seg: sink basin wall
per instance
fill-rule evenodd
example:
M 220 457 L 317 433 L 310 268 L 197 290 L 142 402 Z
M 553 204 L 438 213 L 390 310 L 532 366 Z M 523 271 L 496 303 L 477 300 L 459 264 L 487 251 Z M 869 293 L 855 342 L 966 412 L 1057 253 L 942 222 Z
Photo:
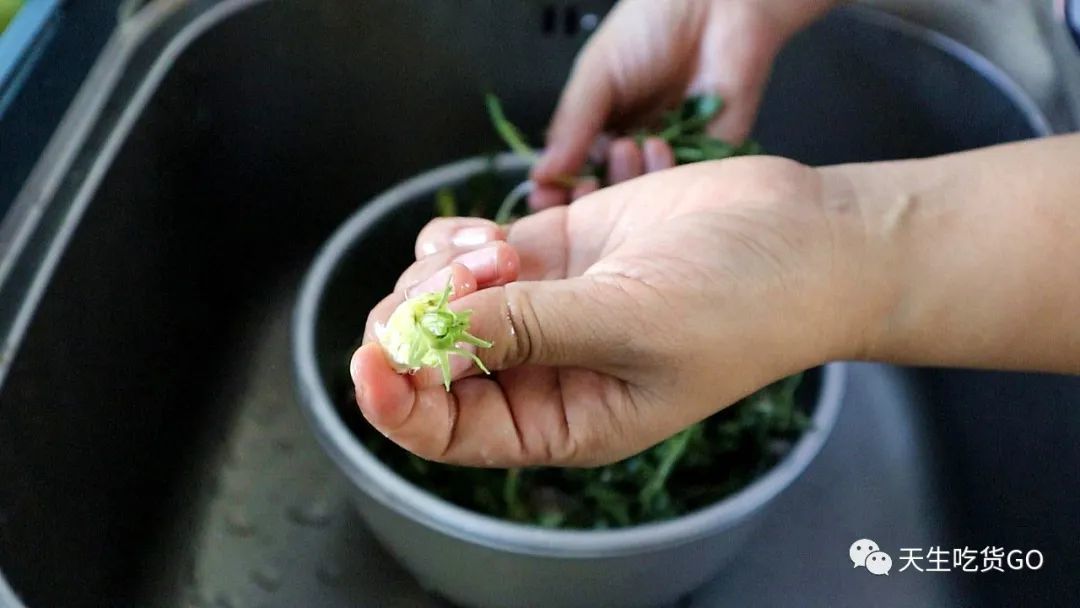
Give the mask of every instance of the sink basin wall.
M 287 368 L 264 368 L 257 384 L 242 372 L 263 364 L 253 356 L 263 336 L 281 329 L 299 277 L 324 238 L 364 200 L 402 178 L 447 161 L 499 147 L 483 112 L 481 92 L 492 89 L 536 142 L 585 33 L 543 32 L 544 2 L 492 3 L 485 0 L 376 0 L 369 2 L 284 0 L 277 2 L 193 2 L 146 37 L 97 120 L 107 126 L 131 106 L 136 83 L 177 32 L 217 7 L 238 10 L 194 39 L 169 68 L 128 132 L 88 140 L 51 205 L 70 205 L 80 193 L 92 195 L 34 315 L 0 393 L 0 570 L 29 606 L 97 606 L 100 602 L 174 605 L 180 598 L 148 595 L 148 580 L 190 574 L 192 556 L 174 541 L 199 529 L 205 500 L 227 455 L 222 449 L 247 403 L 291 397 Z M 929 155 L 1033 136 L 1045 126 L 1036 111 L 991 69 L 983 76 L 954 57 L 949 43 L 925 38 L 871 12 L 837 13 L 794 41 L 777 65 L 756 132 L 767 150 L 816 164 Z M 938 447 L 945 458 L 961 452 L 954 473 L 972 476 L 987 457 L 974 448 L 1008 419 L 991 417 Z M 997 512 L 983 498 L 990 488 L 972 481 L 955 500 L 957 512 L 981 511 L 971 534 L 989 534 Z M 84 170 L 109 140 L 121 144 L 99 183 L 87 182 Z M 358 331 L 365 309 L 382 291 L 357 286 Z M 935 406 L 947 408 L 965 396 L 964 391 L 931 392 Z M 579 2 L 581 13 L 606 9 L 606 2 Z M 985 412 L 1010 406 L 986 394 Z M 1001 381 L 1025 387 L 1022 376 Z

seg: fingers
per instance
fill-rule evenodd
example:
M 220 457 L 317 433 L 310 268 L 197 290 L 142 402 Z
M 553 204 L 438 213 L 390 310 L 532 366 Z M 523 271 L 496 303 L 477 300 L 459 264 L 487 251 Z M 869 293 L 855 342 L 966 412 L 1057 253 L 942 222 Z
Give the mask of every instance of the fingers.
M 521 281 L 472 293 L 455 301 L 451 308 L 472 310 L 470 332 L 493 343 L 492 348 L 479 350 L 478 355 L 490 370 L 504 370 L 523 365 L 562 366 L 577 366 L 617 375 L 634 365 L 641 350 L 635 329 L 640 326 L 639 312 L 646 309 L 642 300 L 653 295 L 613 279 L 598 280 L 587 275 L 568 279 L 541 281 Z
M 519 432 L 505 396 L 497 383 L 488 379 L 472 378 L 456 381 L 448 392 L 441 385 L 416 388 L 410 376 L 394 373 L 377 344 L 369 344 L 357 351 L 352 360 L 350 368 L 356 389 L 356 400 L 366 419 L 380 431 L 407 450 L 429 459 L 482 466 L 511 465 L 522 461 L 523 453 Z
M 521 262 L 516 250 L 505 242 L 500 241 L 472 250 L 462 251 L 453 249 L 440 252 L 417 261 L 405 271 L 399 279 L 394 291 L 373 308 L 368 317 L 365 328 L 365 341 L 374 340 L 373 326 L 377 322 L 385 322 L 396 307 L 407 298 L 422 293 L 442 290 L 450 280 L 452 288 L 452 299 L 457 299 L 476 290 L 512 282 L 519 277 Z
M 594 177 L 587 177 L 579 180 L 575 185 L 571 192 L 571 199 L 576 200 L 593 192 L 599 189 L 599 180 Z
M 703 54 L 704 61 L 697 77 L 689 88 L 689 94 L 718 94 L 724 101 L 724 108 L 708 126 L 707 131 L 712 136 L 736 145 L 742 143 L 750 134 L 775 55 L 782 45 L 786 35 L 779 31 L 774 20 L 747 4 L 741 4 L 737 10 L 750 11 L 740 17 L 745 24 L 739 32 L 717 37 L 705 43 Z
M 562 178 L 575 176 L 585 162 L 595 139 L 608 119 L 612 105 L 612 86 L 607 64 L 596 45 L 590 44 L 580 55 L 559 101 L 548 132 L 546 148 L 541 158 L 532 169 L 531 178 L 540 185 L 550 185 Z M 543 198 L 544 193 L 533 196 Z
M 375 306 L 369 314 L 365 325 L 364 342 L 375 341 L 374 326 L 376 322 L 385 323 L 396 307 L 404 301 L 406 297 L 427 291 L 436 291 L 445 288 L 448 277 L 451 284 L 452 290 L 451 299 L 455 299 L 476 291 L 479 287 L 474 276 L 467 268 L 460 264 L 453 264 L 440 269 L 419 283 L 412 285 L 410 289 L 398 289 L 386 297 Z
M 420 259 L 449 248 L 473 248 L 488 243 L 507 239 L 505 229 L 494 222 L 483 218 L 461 217 L 437 218 L 428 223 L 417 236 L 415 247 L 415 258 Z
M 447 392 L 442 385 L 418 387 L 411 376 L 394 373 L 377 345 L 369 344 L 355 352 L 350 365 L 357 403 L 368 422 L 400 446 L 426 459 L 471 466 L 598 465 L 625 455 L 627 441 L 620 431 L 619 416 L 633 408 L 631 398 L 619 381 L 584 370 L 558 370 L 523 367 L 508 373 L 505 382 L 479 376 L 457 380 Z
M 520 266 L 520 261 L 517 251 L 504 241 L 498 240 L 470 249 L 448 248 L 420 259 L 402 273 L 395 287 L 395 292 L 405 292 L 406 297 L 427 291 L 441 290 L 449 276 L 449 266 L 455 263 L 464 267 L 473 275 L 477 284 L 484 286 L 505 284 L 517 278 Z M 444 273 L 438 278 L 432 278 L 439 271 Z M 428 283 L 433 280 L 439 284 L 432 287 Z
M 707 131 L 711 136 L 735 145 L 740 144 L 748 138 L 757 113 L 761 94 L 760 90 L 746 93 L 753 98 L 741 98 L 739 102 L 728 106 L 707 126 Z
M 674 154 L 670 145 L 661 138 L 652 137 L 645 140 L 643 146 L 644 168 L 645 172 L 649 173 L 664 170 L 675 166 Z
M 605 147 L 604 154 L 608 169 L 608 184 L 620 183 L 641 175 L 670 168 L 675 166 L 674 154 L 670 145 L 665 141 L 656 137 L 649 137 L 639 147 L 632 138 L 618 138 Z M 533 192 L 533 198 L 529 200 L 532 207 L 538 210 L 565 204 L 570 201 L 578 199 L 599 189 L 601 183 L 594 177 L 580 177 L 569 192 L 563 186 L 538 186 Z
M 616 184 L 644 174 L 644 159 L 641 148 L 631 138 L 620 138 L 611 144 L 608 160 L 608 181 L 612 184 Z
M 635 355 L 639 349 L 634 328 L 641 326 L 637 311 L 644 309 L 641 299 L 649 295 L 612 281 L 598 281 L 588 277 L 558 280 L 515 282 L 507 285 L 477 288 L 478 283 L 463 266 L 455 264 L 449 269 L 454 287 L 451 309 L 472 311 L 470 333 L 494 344 L 490 349 L 481 349 L 476 353 L 490 370 L 497 371 L 528 364 L 551 366 L 582 366 L 601 371 L 616 373 L 635 362 Z M 374 340 L 374 322 L 384 322 L 402 300 L 398 294 L 382 300 L 372 311 L 367 322 L 366 343 Z M 438 386 L 442 380 L 434 376 L 418 383 L 423 386 Z M 452 377 L 456 379 L 470 372 L 472 366 L 462 365 Z M 438 278 L 437 274 L 426 282 L 434 285 Z
M 350 364 L 356 400 L 366 419 L 397 444 L 427 459 L 477 466 L 518 466 L 540 464 L 597 464 L 611 459 L 611 450 L 628 441 L 617 430 L 634 397 L 616 372 L 624 360 L 642 356 L 625 337 L 635 335 L 624 327 L 630 298 L 640 295 L 621 287 L 580 279 L 519 283 L 472 292 L 454 301 L 452 308 L 473 310 L 471 334 L 494 341 L 493 347 L 477 353 L 487 364 L 503 372 L 494 377 L 478 376 L 474 370 L 455 369 L 449 393 L 429 369 L 415 375 L 396 374 L 378 343 L 369 342 L 355 352 Z
M 456 382 L 448 393 L 442 386 L 415 387 L 411 376 L 396 373 L 389 365 L 378 344 L 367 344 L 355 353 L 350 364 L 350 370 L 354 383 L 356 400 L 365 418 L 380 431 L 404 448 L 429 459 L 445 461 L 452 460 L 478 465 L 516 462 L 522 458 L 521 443 L 509 408 L 498 384 L 489 380 L 467 379 Z M 450 454 L 451 446 L 471 446 L 473 453 Z
M 528 202 L 531 209 L 538 211 L 565 204 L 569 201 L 569 197 L 565 187 L 558 185 L 547 185 L 537 184 L 532 191 L 529 196 Z
M 532 280 L 546 278 L 563 278 L 566 273 L 566 255 L 568 247 L 564 209 L 554 209 L 544 213 L 536 213 L 515 221 L 511 227 L 503 227 L 479 218 L 438 218 L 430 222 L 420 233 L 416 247 L 417 253 L 432 252 L 426 255 L 418 255 L 418 260 L 400 277 L 396 290 L 400 291 L 442 269 L 457 257 L 469 251 L 505 241 L 511 244 L 518 257 L 518 277 Z M 492 239 L 483 245 L 464 247 L 460 237 L 455 245 L 454 235 L 467 233 L 469 242 L 483 238 Z M 583 194 L 595 188 L 595 180 L 585 180 L 580 187 Z M 506 263 L 512 263 L 512 253 L 500 251 L 500 255 L 506 255 Z M 474 267 L 474 271 L 481 272 L 480 283 L 486 287 L 485 273 Z M 494 285 L 506 282 L 501 275 Z M 467 257 L 463 263 L 472 264 Z
M 646 173 L 658 171 L 673 167 L 675 163 L 674 154 L 669 144 L 659 137 L 649 137 L 639 146 L 632 138 L 619 138 L 610 145 L 607 161 L 609 184 L 614 185 L 634 178 Z M 575 190 L 575 199 L 595 189 L 595 183 L 584 187 Z

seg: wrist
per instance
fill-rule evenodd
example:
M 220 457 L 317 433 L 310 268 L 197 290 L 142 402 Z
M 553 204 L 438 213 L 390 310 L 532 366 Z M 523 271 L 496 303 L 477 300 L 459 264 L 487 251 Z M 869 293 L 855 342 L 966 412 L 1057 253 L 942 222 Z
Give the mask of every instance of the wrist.
M 1074 159 L 1080 157 L 1080 136 L 1063 136 L 997 146 L 980 150 L 921 160 L 841 166 L 821 169 L 827 187 L 824 200 L 844 211 L 830 215 L 849 237 L 847 255 L 855 257 L 836 305 L 851 312 L 842 352 L 846 357 L 902 364 L 1080 372 L 1080 285 L 1076 281 L 1076 260 L 1080 258 L 1080 218 L 1075 211 L 1076 176 Z
M 911 325 L 919 325 L 917 300 L 919 289 L 936 290 L 925 270 L 935 265 L 926 258 L 935 254 L 943 228 L 959 210 L 959 205 L 940 205 L 951 178 L 949 172 L 931 159 L 843 165 L 819 169 L 822 179 L 822 204 L 833 234 L 834 268 L 829 305 L 834 312 L 832 320 L 835 337 L 831 359 L 886 361 L 904 360 L 912 346 Z

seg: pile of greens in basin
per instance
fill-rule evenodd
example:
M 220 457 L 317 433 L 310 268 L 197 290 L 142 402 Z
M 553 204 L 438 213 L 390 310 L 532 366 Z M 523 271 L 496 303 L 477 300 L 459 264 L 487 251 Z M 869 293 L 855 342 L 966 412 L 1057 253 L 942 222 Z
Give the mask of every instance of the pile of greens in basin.
M 373 453 L 410 482 L 462 507 L 497 518 L 555 528 L 596 529 L 617 528 L 672 518 L 709 505 L 739 490 L 777 463 L 809 425 L 808 415 L 795 396 L 802 375 L 794 375 L 769 386 L 633 457 L 605 466 L 593 468 L 562 468 L 540 467 L 504 470 L 454 466 L 426 461 L 408 452 L 369 428 L 362 438 Z M 722 107 L 719 98 L 695 96 L 665 117 L 659 130 L 637 136 L 659 136 L 672 145 L 678 164 L 759 152 L 755 142 L 734 146 L 708 136 L 704 128 Z M 527 189 L 517 187 L 510 193 L 498 192 L 500 181 L 493 171 L 472 179 L 456 197 L 450 190 L 439 191 L 435 204 L 438 215 L 457 216 L 462 209 L 475 216 L 492 216 L 502 223 L 510 219 Z M 507 120 L 497 99 L 488 95 L 488 110 L 497 131 L 514 152 L 535 158 L 518 129 Z M 603 172 L 603 166 L 588 171 Z

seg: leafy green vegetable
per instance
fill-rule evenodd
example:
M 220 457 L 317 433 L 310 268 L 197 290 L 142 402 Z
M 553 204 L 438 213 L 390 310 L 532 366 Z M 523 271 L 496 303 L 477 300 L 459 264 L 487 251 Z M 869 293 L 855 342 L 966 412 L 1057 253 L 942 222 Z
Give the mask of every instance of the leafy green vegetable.
M 663 115 L 659 127 L 653 131 L 638 131 L 635 136 L 639 143 L 650 137 L 658 137 L 671 144 L 677 165 L 761 153 L 761 146 L 751 139 L 737 146 L 707 135 L 707 126 L 724 107 L 720 96 L 704 95 L 687 98 L 681 106 Z M 515 211 L 530 191 L 531 182 L 525 182 L 502 197 L 493 215 L 487 210 L 499 197 L 491 192 L 480 193 L 471 188 L 466 189 L 467 198 L 471 203 L 472 215 L 490 217 L 501 225 L 513 220 Z M 509 149 L 535 162 L 539 156 L 519 129 L 508 119 L 499 100 L 495 95 L 489 93 L 484 97 L 488 115 L 494 129 Z M 582 177 L 604 175 L 607 167 L 586 167 L 583 176 L 561 178 L 560 183 L 571 188 Z M 441 191 L 437 200 L 437 210 L 441 216 L 456 215 L 444 212 L 444 199 Z M 497 175 L 492 167 L 489 181 L 497 181 Z
M 499 99 L 493 94 L 489 93 L 485 98 L 487 109 L 491 120 L 497 132 L 512 151 L 518 154 L 535 159 L 536 154 L 526 141 L 524 136 L 519 129 L 506 118 Z
M 777 463 L 811 424 L 796 395 L 802 374 L 783 379 L 637 455 L 611 465 L 587 469 L 531 468 L 503 470 L 460 467 L 424 461 L 370 430 L 364 439 L 375 454 L 408 480 L 457 505 L 495 517 L 551 528 L 617 528 L 672 518 L 709 505 L 741 489 Z M 717 96 L 688 98 L 680 107 L 664 115 L 658 131 L 637 133 L 638 138 L 658 136 L 671 144 L 678 164 L 760 153 L 755 141 L 735 146 L 709 136 L 704 129 L 724 106 Z M 475 216 L 488 216 L 491 203 L 498 201 L 506 186 L 493 167 L 468 181 L 458 192 L 440 190 L 435 198 L 438 215 L 456 215 L 465 204 Z M 532 159 L 537 157 L 519 130 L 507 119 L 497 98 L 487 95 L 487 108 L 494 128 L 511 149 Z M 507 222 L 528 190 L 529 182 L 524 182 L 504 196 L 495 214 L 496 222 Z
M 456 198 L 452 190 L 448 188 L 441 188 L 436 195 L 436 205 L 437 215 L 441 217 L 453 217 L 459 215 Z
M 449 391 L 451 379 L 449 356 L 454 355 L 470 358 L 484 373 L 490 373 L 475 354 L 460 347 L 462 343 L 489 349 L 493 344 L 468 333 L 471 311 L 452 311 L 448 305 L 452 287 L 449 281 L 442 292 L 425 293 L 408 299 L 398 306 L 388 319 L 386 325 L 375 324 L 376 337 L 398 372 L 414 372 L 424 367 L 437 368 L 441 370 L 445 388 Z
M 541 467 L 504 470 L 461 467 L 424 461 L 394 444 L 373 430 L 364 435 L 366 444 L 381 459 L 409 481 L 461 507 L 499 518 L 551 528 L 601 529 L 616 528 L 673 518 L 714 503 L 742 488 L 776 464 L 809 426 L 809 419 L 796 400 L 794 390 L 801 378 L 794 376 L 778 382 L 631 458 L 603 467 L 580 469 Z

